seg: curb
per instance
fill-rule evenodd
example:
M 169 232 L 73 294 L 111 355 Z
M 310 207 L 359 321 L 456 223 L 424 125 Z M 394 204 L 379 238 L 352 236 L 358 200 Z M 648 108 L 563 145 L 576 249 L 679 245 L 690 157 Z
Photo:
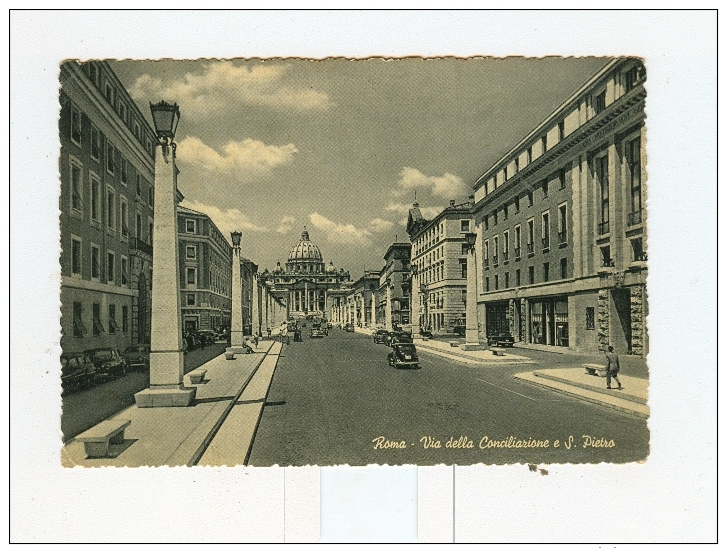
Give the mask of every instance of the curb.
M 605 395 L 583 388 L 579 388 L 564 382 L 555 381 L 534 375 L 534 373 L 521 373 L 514 375 L 516 379 L 533 384 L 535 384 L 541 387 L 568 395 L 581 400 L 590 402 L 644 418 L 649 418 L 650 414 L 648 406 L 613 396 Z
M 259 353 L 263 355 L 253 370 L 224 411 L 203 440 L 201 445 L 195 450 L 186 466 L 193 466 L 197 464 L 226 419 L 238 401 L 245 389 L 249 384 L 257 372 L 260 366 L 267 357 L 276 343 L 274 342 L 265 353 Z

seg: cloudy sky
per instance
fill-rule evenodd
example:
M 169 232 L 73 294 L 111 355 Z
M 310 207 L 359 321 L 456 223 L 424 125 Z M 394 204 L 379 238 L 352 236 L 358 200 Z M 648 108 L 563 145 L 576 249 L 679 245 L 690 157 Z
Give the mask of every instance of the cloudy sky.
M 365 269 L 381 269 L 385 250 L 393 241 L 407 241 L 404 224 L 415 193 L 427 219 L 437 214 L 452 199 L 464 202 L 478 177 L 607 61 L 603 58 L 505 59 L 298 60 L 294 59 L 210 61 L 114 61 L 113 68 L 148 117 L 148 101 L 175 101 L 180 105 L 181 117 L 176 139 L 178 143 L 179 187 L 186 199 L 183 205 L 208 214 L 227 237 L 232 230 L 242 230 L 244 255 L 270 270 L 285 259 L 306 224 L 312 241 L 320 247 L 325 261 L 346 269 L 356 278 Z

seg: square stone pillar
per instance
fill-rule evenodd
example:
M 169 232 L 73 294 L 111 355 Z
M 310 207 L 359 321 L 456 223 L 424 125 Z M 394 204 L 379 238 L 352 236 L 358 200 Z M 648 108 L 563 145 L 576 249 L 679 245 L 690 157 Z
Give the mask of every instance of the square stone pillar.
M 259 303 L 259 290 L 258 285 L 259 279 L 257 273 L 254 273 L 252 279 L 252 336 L 261 336 L 260 310 Z
M 230 346 L 226 350 L 227 353 L 235 354 L 244 352 L 244 339 L 242 309 L 242 284 L 240 266 L 240 247 L 233 247 L 232 260 L 232 282 L 231 305 L 231 329 Z
M 467 279 L 466 312 L 466 335 L 465 344 L 461 347 L 466 351 L 482 350 L 483 348 L 479 341 L 479 334 L 477 314 L 477 263 L 475 245 L 467 252 Z
M 151 324 L 150 387 L 135 394 L 135 400 L 138 407 L 177 407 L 190 406 L 196 395 L 196 388 L 185 388 L 183 384 L 184 366 L 184 356 L 182 346 L 179 259 L 177 216 L 177 176 L 173 146 L 156 146 L 154 190 L 155 210 L 153 233 L 154 252 L 153 257 Z

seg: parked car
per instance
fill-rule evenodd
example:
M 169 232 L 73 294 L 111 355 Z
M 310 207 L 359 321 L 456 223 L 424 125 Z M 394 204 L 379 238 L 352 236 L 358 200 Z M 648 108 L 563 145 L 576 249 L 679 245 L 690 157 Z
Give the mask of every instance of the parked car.
M 433 337 L 433 333 L 430 329 L 423 327 L 421 328 L 420 329 L 420 334 L 423 338 L 428 339 L 434 338 Z
M 228 343 L 229 345 L 230 338 L 230 334 L 228 333 L 218 333 L 215 338 L 215 342 L 222 343 Z
M 513 347 L 514 345 L 514 337 L 510 333 L 504 332 L 502 333 L 492 334 L 488 336 L 488 346 Z
M 344 330 L 348 332 L 354 332 L 354 328 L 353 324 L 349 323 L 348 323 L 344 325 Z
M 62 389 L 64 393 L 74 389 L 89 386 L 95 382 L 96 378 L 96 373 L 94 364 L 84 353 L 80 352 L 74 353 L 65 353 L 60 356 L 61 368 L 61 375 Z
M 373 334 L 373 342 L 377 344 L 385 344 L 388 339 L 389 335 L 388 331 L 384 329 L 376 329 Z
M 126 374 L 127 370 L 127 365 L 125 360 L 121 356 L 117 350 L 112 348 L 98 348 L 86 351 L 86 354 L 92 361 L 96 370 L 97 375 L 106 377 L 115 376 L 122 376 Z
M 197 336 L 203 345 L 213 344 L 215 341 L 217 336 L 215 332 L 211 330 L 201 330 L 197 332 Z
M 391 331 L 388 335 L 386 342 L 387 346 L 391 346 L 398 343 L 413 343 L 413 338 L 411 334 L 407 332 L 401 331 Z
M 394 343 L 392 346 L 392 351 L 388 355 L 388 361 L 389 365 L 396 368 L 409 367 L 419 369 L 419 358 L 414 344 L 410 343 Z
M 123 354 L 123 357 L 126 361 L 128 367 L 133 368 L 138 367 L 144 369 L 149 368 L 150 350 L 150 345 L 146 344 L 135 344 L 126 348 Z
M 464 336 L 466 331 L 466 318 L 457 318 L 452 321 L 451 328 L 454 335 Z
M 322 330 L 320 329 L 312 329 L 310 333 L 310 338 L 322 338 L 325 336 Z

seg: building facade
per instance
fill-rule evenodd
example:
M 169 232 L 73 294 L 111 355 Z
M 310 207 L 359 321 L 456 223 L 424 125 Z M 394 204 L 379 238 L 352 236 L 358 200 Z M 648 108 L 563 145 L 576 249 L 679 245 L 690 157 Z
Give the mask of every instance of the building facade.
M 419 204 L 415 202 L 409 212 L 407 228 L 411 243 L 411 265 L 415 267 L 418 283 L 418 295 L 412 295 L 411 299 L 418 299 L 419 321 L 421 328 L 437 332 L 451 332 L 455 323 L 465 317 L 467 288 L 467 252 L 465 235 L 475 229 L 472 215 L 473 197 L 468 201 L 457 205 L 454 200 L 450 200 L 449 206 L 432 220 L 427 220 L 423 218 L 419 209 Z
M 342 268 L 337 271 L 332 262 L 325 266 L 321 251 L 310 239 L 309 232 L 304 228 L 300 239 L 291 249 L 284 267 L 278 262 L 276 268 L 271 272 L 265 270 L 261 275 L 261 280 L 272 285 L 271 290 L 288 304 L 288 318 L 292 320 L 309 317 L 326 317 L 327 311 L 331 308 L 328 301 L 329 291 L 340 289 L 342 283 L 350 281 L 350 274 Z
M 196 332 L 200 330 L 229 330 L 231 322 L 231 296 L 232 250 L 231 246 L 208 215 L 178 205 L 179 260 L 180 284 L 183 331 L 188 332 Z
M 477 233 L 478 277 L 478 319 L 481 339 L 493 333 L 511 332 L 517 341 L 540 345 L 561 346 L 584 351 L 604 350 L 610 344 L 619 352 L 645 355 L 648 349 L 646 284 L 647 268 L 645 156 L 645 67 L 639 59 L 622 58 L 608 63 L 476 181 L 474 215 Z
M 410 323 L 410 306 L 411 284 L 410 275 L 411 243 L 394 243 L 387 250 L 384 257 L 385 265 L 379 276 L 379 286 L 376 301 L 376 324 L 391 327 Z
M 59 137 L 61 145 L 59 163 L 60 180 L 61 284 L 61 346 L 63 351 L 81 351 L 98 347 L 112 347 L 122 350 L 131 343 L 149 342 L 150 335 L 154 176 L 154 132 L 107 62 L 66 61 L 61 65 Z

